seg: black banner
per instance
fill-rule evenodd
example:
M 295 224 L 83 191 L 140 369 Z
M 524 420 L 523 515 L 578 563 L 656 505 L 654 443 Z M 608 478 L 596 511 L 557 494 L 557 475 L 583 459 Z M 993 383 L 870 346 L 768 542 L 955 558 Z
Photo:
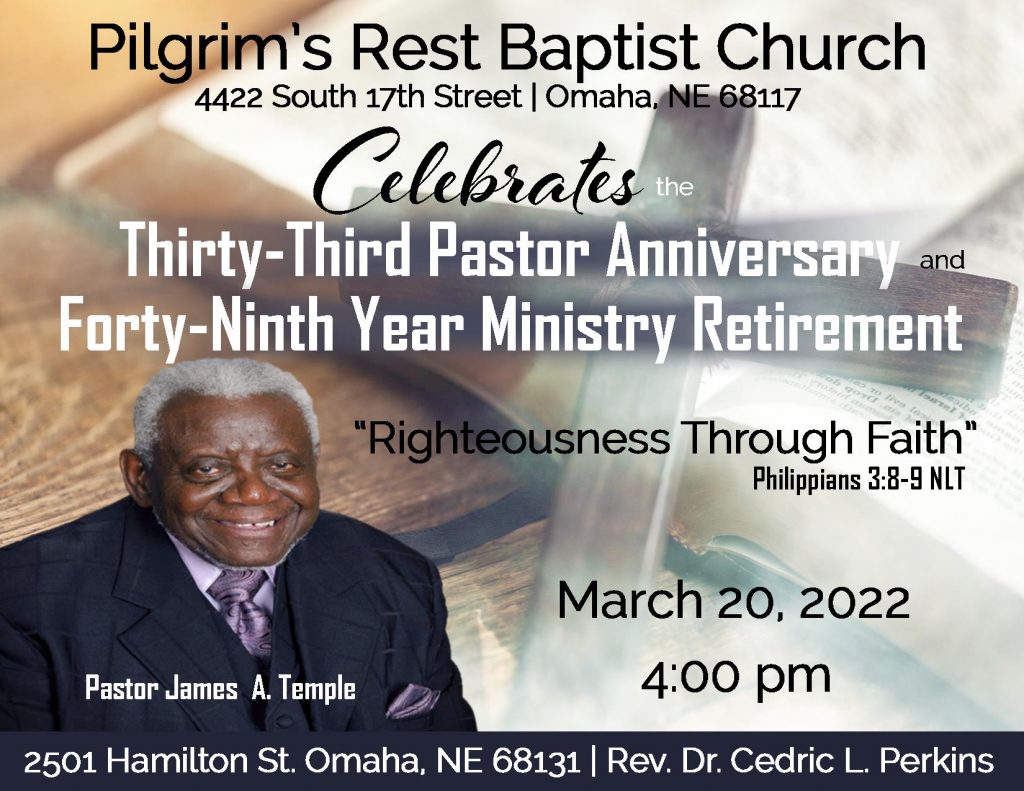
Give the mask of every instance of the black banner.
M 1002 788 L 1022 773 L 1022 733 L 667 733 L 509 733 L 468 734 L 394 734 L 385 741 L 373 734 L 299 736 L 232 734 L 10 734 L 1 742 L 2 774 L 18 788 L 79 789 L 139 788 L 212 789 L 245 782 L 247 788 L 279 788 L 298 779 L 304 788 L 336 788 L 357 778 L 359 788 L 386 788 L 443 784 L 448 789 L 491 787 L 622 788 L 624 783 L 642 782 L 645 788 L 822 788 Z

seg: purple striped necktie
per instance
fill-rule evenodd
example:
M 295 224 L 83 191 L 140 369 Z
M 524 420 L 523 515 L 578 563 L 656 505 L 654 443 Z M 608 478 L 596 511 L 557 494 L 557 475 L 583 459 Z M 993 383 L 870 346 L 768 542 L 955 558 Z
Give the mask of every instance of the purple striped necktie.
M 261 663 L 264 668 L 269 665 L 271 650 L 271 625 L 269 615 L 253 601 L 253 597 L 268 577 L 263 569 L 245 570 L 223 570 L 220 575 L 208 589 L 209 594 L 220 604 L 222 614 L 233 632 L 238 636 L 246 650 Z

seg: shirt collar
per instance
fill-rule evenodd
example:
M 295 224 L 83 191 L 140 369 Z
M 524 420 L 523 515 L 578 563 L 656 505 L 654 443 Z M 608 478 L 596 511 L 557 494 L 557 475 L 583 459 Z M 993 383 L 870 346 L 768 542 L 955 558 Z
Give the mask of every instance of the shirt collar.
M 174 546 L 200 591 L 206 593 L 211 585 L 220 575 L 223 569 L 207 559 L 202 557 L 186 546 L 176 537 L 168 531 L 166 531 Z M 267 574 L 271 583 L 273 584 L 277 565 L 262 568 Z

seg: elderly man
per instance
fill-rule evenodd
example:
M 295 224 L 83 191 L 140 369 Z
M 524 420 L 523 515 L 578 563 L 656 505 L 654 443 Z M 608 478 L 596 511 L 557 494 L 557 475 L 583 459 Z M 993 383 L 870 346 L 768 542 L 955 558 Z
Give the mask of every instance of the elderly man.
M 319 432 L 310 396 L 293 376 L 265 362 L 213 359 L 182 363 L 159 372 L 144 386 L 134 406 L 135 448 L 120 453 L 121 472 L 130 497 L 69 524 L 0 550 L 0 727 L 32 730 L 474 729 L 473 713 L 464 700 L 445 631 L 446 611 L 437 570 L 431 562 L 390 537 L 345 516 L 320 511 L 317 475 Z

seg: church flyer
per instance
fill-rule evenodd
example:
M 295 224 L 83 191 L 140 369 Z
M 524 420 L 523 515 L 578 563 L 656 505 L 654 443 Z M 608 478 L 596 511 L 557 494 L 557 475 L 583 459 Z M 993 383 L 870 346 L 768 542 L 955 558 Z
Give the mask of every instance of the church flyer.
M 458 784 L 506 776 L 599 787 L 626 775 L 654 786 L 694 775 L 710 787 L 840 777 L 849 784 L 1003 783 L 1020 775 L 1024 646 L 1024 319 L 1017 306 L 1024 254 L 1024 99 L 1017 85 L 1024 14 L 1015 2 L 689 2 L 376 0 L 12 2 L 4 9 L 0 338 L 0 514 L 0 722 L 4 772 L 27 785 L 206 783 L 230 773 L 278 788 L 290 773 L 324 785 L 349 774 L 402 786 L 404 773 Z

